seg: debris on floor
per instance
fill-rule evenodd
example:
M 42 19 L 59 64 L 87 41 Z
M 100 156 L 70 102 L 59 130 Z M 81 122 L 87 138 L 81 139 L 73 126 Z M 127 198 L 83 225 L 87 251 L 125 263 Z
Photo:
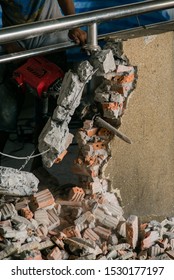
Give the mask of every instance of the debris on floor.
M 0 203 L 0 260 L 6 260 L 10 259 L 23 260 L 93 260 L 105 259 L 110 260 L 114 259 L 121 260 L 139 260 L 154 259 L 158 260 L 167 259 L 174 259 L 174 218 L 169 219 L 159 222 L 154 220 L 144 224 L 139 224 L 138 217 L 132 214 L 125 220 L 123 211 L 114 195 L 106 190 L 94 197 L 87 194 L 79 187 L 75 186 L 70 189 L 67 199 L 61 199 L 52 193 L 47 189 L 36 193 L 28 197 L 18 198 L 13 197 L 1 198 Z

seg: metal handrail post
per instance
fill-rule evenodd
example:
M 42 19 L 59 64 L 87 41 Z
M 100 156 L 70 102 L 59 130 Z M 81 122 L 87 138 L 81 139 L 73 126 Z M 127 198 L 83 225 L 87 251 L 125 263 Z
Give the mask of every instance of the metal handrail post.
M 88 37 L 86 49 L 87 47 L 89 50 L 93 50 L 94 51 L 99 49 L 98 42 L 98 36 L 97 27 L 97 23 L 93 23 L 89 25 L 88 26 Z

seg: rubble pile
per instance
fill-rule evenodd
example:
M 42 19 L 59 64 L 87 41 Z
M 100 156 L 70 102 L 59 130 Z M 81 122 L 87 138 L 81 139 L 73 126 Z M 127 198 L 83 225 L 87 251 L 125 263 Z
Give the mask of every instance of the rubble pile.
M 76 138 L 79 149 L 79 153 L 73 167 L 73 172 L 79 175 L 79 186 L 72 186 L 68 189 L 57 190 L 44 189 L 37 192 L 38 181 L 27 174 L 11 170 L 9 175 L 6 168 L 1 168 L 0 195 L 0 259 L 41 260 L 125 260 L 174 259 L 174 217 L 160 222 L 154 220 L 147 223 L 141 224 L 137 216 L 131 215 L 125 219 L 124 213 L 115 194 L 111 192 L 111 183 L 104 175 L 104 170 L 111 156 L 110 144 L 115 135 L 114 130 L 119 127 L 131 93 L 135 87 L 137 76 L 137 70 L 135 66 L 130 65 L 128 59 L 123 54 L 119 44 L 108 43 L 103 50 L 97 50 L 91 57 L 90 63 L 86 61 L 81 63 L 75 73 L 70 70 L 65 76 L 55 110 L 52 117 L 48 121 L 39 138 L 39 149 L 42 154 L 44 163 L 47 167 L 51 167 L 53 163 L 61 161 L 65 155 L 73 137 L 69 132 L 68 125 L 73 114 L 80 102 L 85 84 L 95 75 L 101 78 L 101 83 L 94 91 L 93 103 L 89 106 L 84 107 L 83 114 L 83 127 L 77 131 Z M 100 126 L 97 120 L 98 116 L 109 124 L 108 128 Z M 109 129 L 111 125 L 113 129 Z
M 164 220 L 161 223 L 155 220 L 148 223 L 140 224 L 137 216 L 132 215 L 126 219 L 123 216 L 123 211 L 114 195 L 106 190 L 95 198 L 90 196 L 80 187 L 75 186 L 70 189 L 67 199 L 61 199 L 47 189 L 40 191 L 29 197 L 17 198 L 7 197 L 4 202 L 1 197 L 0 216 L 0 260 L 7 260 L 11 259 L 22 260 L 99 260 L 103 259 L 112 260 L 119 260 L 174 259 L 174 218 Z

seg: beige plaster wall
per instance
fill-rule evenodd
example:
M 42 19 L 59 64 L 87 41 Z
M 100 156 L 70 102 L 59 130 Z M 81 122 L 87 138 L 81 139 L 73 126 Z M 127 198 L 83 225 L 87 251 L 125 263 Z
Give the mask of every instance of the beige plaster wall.
M 146 219 L 163 217 L 168 216 L 174 216 L 174 65 L 174 46 L 173 41 L 174 37 L 173 32 L 168 32 L 160 35 L 129 40 L 124 43 L 124 52 L 128 57 L 131 64 L 138 66 L 138 81 L 136 89 L 130 98 L 125 114 L 122 119 L 121 131 L 131 138 L 133 143 L 130 145 L 116 138 L 112 141 L 112 157 L 106 169 L 105 173 L 110 179 L 112 183 L 112 188 L 121 198 L 121 203 L 124 209 L 125 215 L 135 214 Z

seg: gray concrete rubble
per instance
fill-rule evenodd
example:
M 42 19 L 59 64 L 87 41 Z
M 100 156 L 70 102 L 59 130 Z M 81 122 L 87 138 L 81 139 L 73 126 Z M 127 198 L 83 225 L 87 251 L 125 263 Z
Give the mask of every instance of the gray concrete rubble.
M 92 56 L 90 60 L 91 63 L 95 69 L 99 69 L 98 70 L 96 73 L 97 76 L 102 76 L 115 70 L 116 68 L 116 66 L 114 58 L 112 51 L 113 50 L 107 49 L 106 50 L 102 50 L 97 52 L 93 55 Z
M 70 132 L 69 134 L 68 124 L 65 122 L 60 123 L 60 124 L 54 121 L 50 118 L 46 124 L 39 137 L 39 149 L 40 153 L 44 152 L 42 156 L 42 158 L 44 165 L 50 168 L 56 160 L 58 156 L 62 154 L 72 142 L 73 136 Z
M 69 133 L 68 123 L 70 122 L 71 118 L 74 113 L 75 109 L 79 106 L 84 88 L 86 84 L 92 77 L 94 73 L 93 68 L 88 61 L 84 61 L 78 66 L 77 73 L 74 73 L 70 70 L 66 73 L 61 87 L 60 94 L 57 100 L 57 106 L 54 111 L 52 118 L 48 120 L 48 121 L 44 128 L 39 137 L 39 146 L 38 146 L 40 153 L 45 153 L 42 155 L 42 159 L 45 166 L 50 168 L 61 154 L 65 151 L 72 141 L 73 135 Z
M 29 196 L 36 192 L 37 192 L 38 188 L 39 181 L 32 173 L 18 170 L 13 168 L 5 167 L 0 166 L 0 193 L 1 195 L 18 196 Z

